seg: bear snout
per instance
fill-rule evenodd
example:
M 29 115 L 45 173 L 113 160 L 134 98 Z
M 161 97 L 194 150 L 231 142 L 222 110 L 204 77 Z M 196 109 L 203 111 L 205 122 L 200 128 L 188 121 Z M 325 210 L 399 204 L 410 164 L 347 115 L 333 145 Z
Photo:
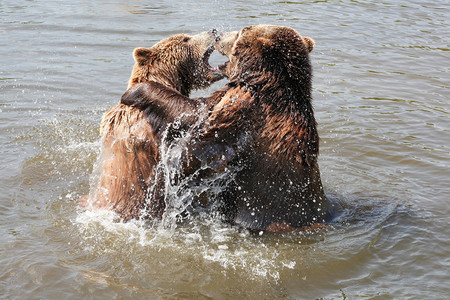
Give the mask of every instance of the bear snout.
M 226 56 L 229 57 L 231 50 L 232 47 L 237 38 L 238 33 L 237 31 L 233 31 L 231 32 L 227 32 L 220 34 L 219 38 L 214 45 L 215 49 L 221 54 Z

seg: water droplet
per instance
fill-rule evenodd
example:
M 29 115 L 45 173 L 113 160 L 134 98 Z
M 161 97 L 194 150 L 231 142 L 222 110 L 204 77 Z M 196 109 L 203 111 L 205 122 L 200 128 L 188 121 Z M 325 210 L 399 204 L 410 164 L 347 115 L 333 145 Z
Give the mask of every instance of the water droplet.
M 220 245 L 219 244 L 218 249 L 223 250 L 227 250 L 230 248 L 226 245 Z

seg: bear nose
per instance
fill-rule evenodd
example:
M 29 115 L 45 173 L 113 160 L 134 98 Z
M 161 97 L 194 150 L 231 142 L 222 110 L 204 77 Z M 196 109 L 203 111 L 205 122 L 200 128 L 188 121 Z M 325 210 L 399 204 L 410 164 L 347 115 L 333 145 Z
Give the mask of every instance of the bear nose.
M 220 35 L 218 31 L 214 28 L 210 30 L 209 33 L 215 36 L 215 40 L 216 42 L 220 40 Z

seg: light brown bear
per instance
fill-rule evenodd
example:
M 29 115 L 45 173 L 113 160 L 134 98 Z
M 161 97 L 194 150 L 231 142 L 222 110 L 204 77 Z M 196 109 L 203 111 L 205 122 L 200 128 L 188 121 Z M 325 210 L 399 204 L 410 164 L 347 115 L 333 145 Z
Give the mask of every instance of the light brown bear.
M 164 210 L 165 204 L 159 193 L 162 182 L 154 183 L 155 167 L 160 158 L 159 148 L 161 141 L 161 135 L 167 125 L 165 109 L 154 109 L 145 113 L 141 109 L 119 104 L 104 115 L 101 125 L 102 145 L 102 152 L 91 183 L 90 195 L 81 200 L 81 205 L 93 208 L 104 208 L 112 210 L 119 214 L 123 220 L 144 216 L 153 217 L 161 217 Z M 179 34 L 163 40 L 149 48 L 136 48 L 133 54 L 135 63 L 129 82 L 129 88 L 139 83 L 153 81 L 184 96 L 188 96 L 192 89 L 205 87 L 222 78 L 223 74 L 209 66 L 208 59 L 214 49 L 213 45 L 218 37 L 216 30 L 212 30 L 191 36 L 184 34 Z M 166 103 L 168 107 L 181 105 L 173 109 L 179 111 L 193 109 L 185 106 L 197 107 L 198 103 L 192 101 L 180 103 Z M 169 98 L 162 100 L 171 102 Z
M 212 94 L 206 101 L 217 103 L 210 114 L 196 134 L 187 157 L 187 173 L 191 173 L 193 167 L 210 163 L 212 154 L 213 171 L 217 157 L 222 157 L 227 168 L 223 172 L 231 172 L 235 176 L 220 196 L 224 214 L 230 222 L 255 231 L 283 232 L 292 231 L 326 222 L 332 218 L 333 205 L 323 192 L 318 163 L 319 139 L 311 101 L 311 89 L 312 71 L 309 55 L 315 44 L 311 38 L 300 36 L 293 28 L 270 25 L 245 26 L 241 31 L 225 33 L 214 47 L 230 60 L 220 68 L 230 80 L 225 88 Z M 176 98 L 187 103 L 193 100 L 154 82 L 133 86 L 122 96 L 122 103 L 149 111 L 166 105 Z M 183 111 L 166 109 L 172 113 L 164 116 L 168 123 Z

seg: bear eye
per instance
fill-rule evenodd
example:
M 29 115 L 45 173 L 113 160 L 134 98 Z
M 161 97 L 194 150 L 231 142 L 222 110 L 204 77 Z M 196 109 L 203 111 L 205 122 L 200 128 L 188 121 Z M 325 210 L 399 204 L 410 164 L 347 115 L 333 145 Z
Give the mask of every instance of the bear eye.
M 188 37 L 185 37 L 183 40 L 183 42 L 187 42 L 192 38 Z

